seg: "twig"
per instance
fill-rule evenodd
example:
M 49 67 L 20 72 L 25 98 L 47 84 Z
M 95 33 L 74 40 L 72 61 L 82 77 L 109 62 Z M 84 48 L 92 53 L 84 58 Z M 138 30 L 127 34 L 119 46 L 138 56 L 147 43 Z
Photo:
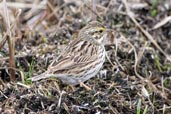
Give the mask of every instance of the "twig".
M 2 69 L 12 69 L 16 71 L 21 72 L 21 70 L 16 68 L 10 67 L 0 67 L 0 71 Z
M 7 40 L 7 39 L 6 35 L 8 34 L 3 35 L 6 37 L 3 37 L 0 43 L 0 50 L 2 48 Z
M 141 27 L 141 26 L 136 20 L 133 15 L 133 12 L 130 11 L 130 8 L 129 8 L 126 0 L 122 0 L 122 1 L 125 6 L 127 14 L 130 18 L 141 31 L 153 44 L 166 58 L 168 60 L 171 62 L 171 57 L 162 50 L 162 49 L 157 43 L 151 35 Z
M 92 9 L 94 13 L 95 11 L 96 13 L 96 0 L 91 0 L 92 4 Z M 96 21 L 94 20 L 96 20 L 96 15 L 93 13 L 92 14 L 92 20 Z
M 58 21 L 58 17 L 57 13 L 60 9 L 67 5 L 66 3 L 65 3 L 59 7 L 55 8 L 54 8 L 52 4 L 48 1 L 47 4 L 50 10 L 52 10 L 52 13 L 47 16 L 47 19 L 49 19 L 53 16 L 55 16 L 55 17 Z
M 135 59 L 134 70 L 135 74 L 139 77 L 141 77 L 137 71 L 137 66 L 138 68 L 139 63 L 141 60 L 145 50 L 145 47 L 144 47 L 142 51 L 140 51 L 137 55 L 137 59 Z M 147 43 L 145 43 L 145 45 L 146 47 Z M 135 53 L 135 52 L 134 51 L 134 53 Z
M 96 13 L 96 12 L 91 9 L 93 8 L 90 8 L 86 3 L 85 6 L 86 7 L 91 11 L 92 11 L 92 13 L 96 15 L 96 18 L 97 16 L 100 20 L 104 20 L 97 14 L 99 13 Z
M 71 114 L 69 111 L 69 109 L 65 102 L 63 103 L 62 104 L 64 108 L 67 113 L 67 114 Z
M 153 31 L 155 29 L 157 29 L 161 27 L 170 21 L 171 21 L 171 16 L 169 16 L 165 18 L 158 23 L 153 27 Z
M 26 3 L 28 4 L 25 3 L 13 2 L 6 2 L 7 6 L 7 7 L 16 8 L 24 8 L 22 9 L 33 8 L 34 7 L 36 9 L 46 9 L 46 5 L 44 4 L 40 4 L 36 5 L 34 4 L 30 4 Z M 0 6 L 3 6 L 3 3 L 0 3 Z
M 0 57 L 0 61 L 5 61 L 10 59 L 10 57 Z M 18 58 L 28 56 L 26 55 L 15 55 L 14 58 Z
M 63 91 L 60 93 L 60 97 L 58 102 L 58 106 L 59 108 L 61 104 L 62 96 L 63 94 L 67 92 Z
M 15 83 L 20 86 L 24 87 L 28 89 L 31 87 L 29 86 L 24 84 L 24 83 L 19 82 Z
M 116 56 L 115 60 L 119 67 L 123 70 L 124 70 L 124 68 L 121 64 L 117 58 L 118 46 L 118 39 L 116 37 L 115 42 L 115 48 L 116 46 L 115 51 L 115 58 Z
M 15 68 L 14 51 L 15 53 L 14 48 L 14 38 L 12 37 L 12 33 L 10 28 L 11 28 L 10 22 L 9 15 L 6 3 L 6 0 L 3 0 L 4 8 L 3 6 L 4 13 L 4 17 L 6 21 L 7 27 L 8 36 L 7 37 L 9 49 L 9 53 L 10 59 L 9 61 L 11 69 L 12 68 Z M 11 77 L 11 81 L 15 81 L 15 71 L 12 69 L 10 71 Z
M 0 90 L 0 93 L 7 99 L 9 98 Z
M 40 11 L 34 8 L 39 4 L 37 3 L 42 4 L 38 2 L 40 1 L 38 0 L 34 0 L 33 5 L 33 6 L 27 13 L 24 17 L 25 20 L 26 18 L 26 20 L 30 18 L 30 16 L 31 18 L 34 13 L 32 12 L 36 12 Z
M 108 55 L 107 56 L 107 52 L 105 52 L 105 55 L 108 61 L 112 66 L 112 71 L 114 69 L 116 65 L 113 64 L 110 59 Z
M 138 56 L 135 48 L 128 39 L 127 39 L 122 35 L 121 34 L 122 38 L 123 38 L 127 41 L 129 45 L 133 48 L 135 57 L 134 70 L 134 71 L 136 75 L 139 79 L 144 80 L 144 78 L 140 75 L 139 75 L 137 71 L 136 66 L 138 63 Z
M 3 39 L 0 43 L 0 49 L 1 49 L 7 40 L 7 38 L 8 32 L 6 32 L 3 37 L 2 39 Z M 13 24 L 12 26 L 11 24 L 10 31 L 14 28 L 14 26 L 15 24 Z

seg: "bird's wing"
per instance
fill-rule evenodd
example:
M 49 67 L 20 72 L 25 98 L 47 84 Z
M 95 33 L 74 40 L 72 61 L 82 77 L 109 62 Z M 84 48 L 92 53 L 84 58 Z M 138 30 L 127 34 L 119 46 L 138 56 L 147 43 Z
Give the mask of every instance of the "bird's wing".
M 64 50 L 63 50 L 59 56 L 60 57 L 56 57 L 58 58 L 53 61 L 52 62 L 50 65 L 50 67 L 53 66 L 57 65 L 59 60 L 63 59 L 65 57 L 69 56 L 74 52 L 70 52 L 75 49 L 77 45 L 76 45 L 80 40 L 79 39 L 75 39 L 75 40 L 70 43 L 70 44 L 66 46 Z
M 97 49 L 98 47 L 94 45 L 89 42 L 81 40 L 76 40 L 72 42 L 66 48 L 65 52 L 61 56 L 58 61 L 56 60 L 49 66 L 48 71 L 51 73 L 57 73 L 61 74 L 66 73 L 71 73 L 79 69 L 79 68 L 83 68 L 86 65 L 88 65 L 94 61 L 97 60 Z

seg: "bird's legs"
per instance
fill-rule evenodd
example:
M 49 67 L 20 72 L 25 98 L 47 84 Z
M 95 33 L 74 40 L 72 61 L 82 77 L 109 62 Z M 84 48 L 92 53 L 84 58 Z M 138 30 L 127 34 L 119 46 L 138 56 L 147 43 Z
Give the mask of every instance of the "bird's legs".
M 90 91 L 92 89 L 79 80 L 79 82 L 80 86 L 85 88 L 86 90 Z

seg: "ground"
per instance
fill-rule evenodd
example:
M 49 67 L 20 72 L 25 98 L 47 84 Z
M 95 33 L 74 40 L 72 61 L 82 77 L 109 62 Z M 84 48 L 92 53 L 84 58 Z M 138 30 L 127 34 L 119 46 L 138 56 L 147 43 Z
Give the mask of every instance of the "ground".
M 152 0 L 130 0 L 125 2 L 125 0 L 93 0 L 96 2 L 92 2 L 77 0 L 59 0 L 55 1 L 51 0 L 47 2 L 38 0 L 37 2 L 23 2 L 19 1 L 7 2 L 8 10 L 12 28 L 12 34 L 15 39 L 15 71 L 16 81 L 10 81 L 9 64 L 9 50 L 6 42 L 1 48 L 2 39 L 6 32 L 7 28 L 2 5 L 5 2 L 0 2 L 0 50 L 0 75 L 1 79 L 0 84 L 0 112 L 5 114 L 14 113 L 41 113 L 48 114 L 52 113 L 63 114 L 67 113 L 70 114 L 110 114 L 171 114 L 171 28 L 171 16 L 170 18 L 171 7 L 169 0 L 162 1 Z M 105 48 L 108 56 L 101 70 L 97 76 L 84 83 L 92 89 L 89 91 L 79 85 L 74 87 L 64 84 L 59 80 L 55 78 L 44 79 L 37 82 L 32 82 L 26 79 L 44 72 L 53 59 L 57 58 L 68 42 L 76 37 L 79 30 L 92 20 L 97 20 L 107 27 L 111 32 L 105 42 Z M 23 8 L 18 4 L 22 3 Z

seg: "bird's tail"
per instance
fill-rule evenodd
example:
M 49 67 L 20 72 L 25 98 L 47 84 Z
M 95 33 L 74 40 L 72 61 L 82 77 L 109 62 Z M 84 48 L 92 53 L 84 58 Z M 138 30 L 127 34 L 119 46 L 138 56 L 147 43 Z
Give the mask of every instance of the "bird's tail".
M 39 75 L 29 78 L 28 80 L 35 81 L 36 81 L 47 78 L 51 77 L 52 74 L 47 74 L 46 72 L 44 73 L 43 73 Z

